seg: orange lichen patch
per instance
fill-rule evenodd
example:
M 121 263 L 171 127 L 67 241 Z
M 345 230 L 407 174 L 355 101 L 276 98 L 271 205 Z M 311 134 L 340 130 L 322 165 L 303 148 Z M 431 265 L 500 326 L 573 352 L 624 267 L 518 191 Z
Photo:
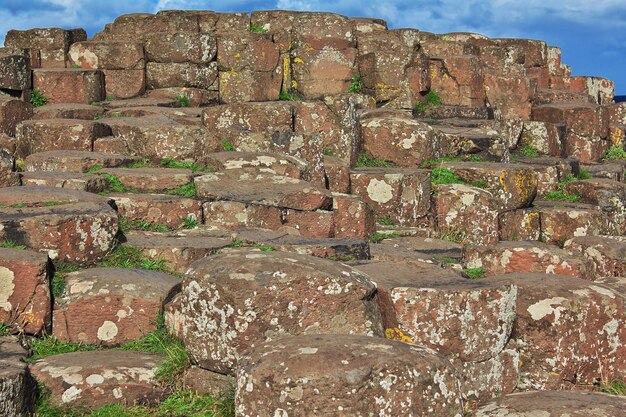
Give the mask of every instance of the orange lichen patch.
M 399 341 L 413 344 L 415 343 L 412 338 L 407 335 L 404 333 L 398 328 L 388 328 L 386 329 L 385 330 L 385 336 L 387 339 Z

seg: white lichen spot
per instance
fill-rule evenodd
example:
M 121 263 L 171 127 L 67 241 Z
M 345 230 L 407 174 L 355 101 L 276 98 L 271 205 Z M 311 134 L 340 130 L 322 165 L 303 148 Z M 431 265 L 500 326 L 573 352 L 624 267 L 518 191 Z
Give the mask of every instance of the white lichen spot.
M 99 340 L 105 341 L 109 341 L 113 339 L 118 333 L 118 329 L 115 323 L 111 321 L 106 320 L 97 330 L 97 336 Z

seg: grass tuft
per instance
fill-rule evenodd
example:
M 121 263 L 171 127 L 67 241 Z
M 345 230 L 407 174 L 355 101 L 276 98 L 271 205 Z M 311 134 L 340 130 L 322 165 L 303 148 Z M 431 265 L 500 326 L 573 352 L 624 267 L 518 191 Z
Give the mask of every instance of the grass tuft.
M 131 268 L 159 271 L 166 273 L 173 274 L 171 270 L 167 267 L 167 261 L 160 259 L 151 259 L 144 255 L 141 249 L 136 247 L 123 245 L 119 245 L 111 252 L 97 265 L 101 267 L 118 268 Z
M 397 167 L 397 165 L 392 163 L 377 159 L 365 152 L 361 152 L 359 155 L 355 167 L 381 167 L 388 168 Z
M 441 106 L 443 103 L 439 94 L 435 90 L 430 90 L 425 97 L 425 101 L 421 102 L 416 105 L 415 110 L 417 113 L 421 113 L 431 107 Z
M 348 90 L 349 93 L 361 93 L 362 89 L 362 78 L 361 76 L 357 74 L 352 77 L 350 86 Z
M 620 160 L 626 160 L 626 150 L 618 145 L 617 144 L 613 144 L 607 151 L 603 159 L 603 160 L 607 161 Z
M 447 157 L 443 157 L 426 161 L 420 163 L 419 167 L 423 169 L 433 169 L 440 165 L 444 162 L 483 162 L 485 161 L 481 156 L 477 155 L 462 155 L 464 156 Z
M 103 166 L 101 165 L 96 165 L 86 170 L 85 173 L 90 174 L 96 173 L 103 169 Z
M 608 394 L 622 396 L 626 396 L 626 382 L 619 380 L 612 380 L 614 381 L 602 383 L 600 386 L 600 391 Z
M 268 30 L 261 26 L 255 24 L 251 24 L 250 28 L 250 32 L 255 33 L 267 33 L 268 31 Z
M 0 248 L 7 248 L 23 250 L 27 249 L 28 248 L 24 245 L 19 244 L 11 240 L 5 240 L 0 242 Z
M 539 153 L 538 149 L 530 145 L 525 145 L 518 148 L 517 151 L 518 154 L 524 157 L 536 157 L 540 154 Z
M 571 202 L 575 203 L 580 201 L 581 197 L 576 194 L 569 193 L 566 189 L 567 184 L 577 181 L 577 178 L 571 174 L 569 174 L 563 179 L 559 182 L 557 186 L 557 190 L 546 193 L 543 198 L 550 201 L 560 201 Z
M 107 188 L 108 192 L 116 192 L 120 193 L 129 192 L 131 189 L 123 185 L 118 177 L 105 173 L 102 174 L 102 177 L 107 181 Z
M 178 161 L 173 159 L 167 158 L 163 158 L 160 162 L 160 166 L 167 168 L 185 169 L 189 169 L 195 172 L 211 172 L 214 171 L 210 168 L 205 167 L 193 161 Z
M 477 267 L 479 268 L 468 268 L 464 269 L 464 273 L 471 279 L 480 279 L 485 277 L 485 272 L 483 268 L 481 267 Z
M 455 243 L 463 243 L 467 237 L 467 232 L 468 231 L 450 228 L 448 229 L 439 231 L 436 236 L 437 239 L 443 240 Z
M 452 258 L 445 257 L 440 255 L 433 255 L 433 258 L 443 263 L 450 264 L 456 264 L 461 263 L 457 260 Z
M 577 176 L 577 179 L 580 180 L 592 179 L 593 177 L 593 175 L 587 171 L 585 169 L 581 168 Z
M 164 194 L 181 196 L 188 197 L 197 197 L 197 189 L 195 183 L 189 183 L 174 189 L 164 190 Z
M 443 168 L 442 167 L 433 169 L 431 176 L 431 182 L 436 185 L 451 184 L 464 184 L 464 181 L 459 177 L 449 168 Z
M 381 225 L 392 226 L 396 225 L 395 224 L 395 223 L 389 216 L 385 216 L 385 217 L 377 219 L 377 223 Z
M 167 232 L 170 230 L 167 226 L 148 222 L 149 221 L 143 220 L 131 220 L 119 215 L 118 224 L 119 222 L 119 227 L 122 232 L 126 232 L 132 230 L 138 230 L 158 232 Z
M 399 238 L 403 237 L 399 234 L 395 234 L 395 233 L 388 234 L 377 232 L 374 233 L 374 234 L 369 237 L 369 241 L 373 243 L 379 243 L 384 240 L 387 239 Z
M 188 96 L 183 94 L 182 94 L 174 98 L 176 102 L 180 107 L 189 107 L 190 105 L 190 100 Z
M 302 100 L 302 98 L 298 92 L 294 90 L 282 90 L 279 95 L 279 100 L 284 101 L 298 101 Z
M 33 106 L 38 107 L 44 106 L 48 101 L 48 99 L 41 91 L 37 89 L 33 89 L 31 93 L 31 97 L 30 101 Z
M 236 150 L 235 146 L 230 142 L 225 140 L 221 142 L 222 148 L 227 152 L 235 152 Z
M 183 229 L 194 229 L 198 227 L 200 223 L 199 222 L 196 218 L 190 215 L 186 217 L 183 220 L 181 227 Z
M 258 249 L 262 251 L 269 252 L 276 251 L 276 248 L 267 245 L 255 243 L 256 244 L 252 244 L 251 247 Z
M 12 325 L 8 323 L 3 322 L 1 323 L 0 324 L 0 337 L 8 336 L 14 333 L 14 328 Z
M 98 346 L 80 343 L 75 343 L 62 341 L 52 336 L 41 338 L 33 338 L 30 347 L 32 354 L 24 361 L 28 362 L 32 362 L 47 356 L 83 351 L 90 351 L 99 350 Z

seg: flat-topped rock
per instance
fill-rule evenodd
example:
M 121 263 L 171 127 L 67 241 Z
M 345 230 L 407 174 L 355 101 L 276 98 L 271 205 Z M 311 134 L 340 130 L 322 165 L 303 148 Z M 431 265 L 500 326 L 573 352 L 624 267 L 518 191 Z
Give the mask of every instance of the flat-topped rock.
M 99 106 L 95 106 L 90 104 L 74 103 L 57 103 L 55 104 L 46 104 L 46 105 L 34 108 L 33 119 L 70 119 L 93 120 L 103 117 L 104 109 Z
M 175 189 L 193 182 L 193 173 L 191 169 L 157 168 L 104 168 L 97 173 L 107 174 L 116 177 L 120 182 L 124 186 L 140 192 L 155 192 Z
M 288 337 L 262 344 L 251 350 L 242 361 L 238 371 L 236 396 L 237 412 L 243 415 L 334 415 L 338 416 L 395 415 L 460 415 L 462 411 L 462 402 L 458 379 L 449 363 L 430 349 L 389 340 L 350 335 L 308 335 L 295 337 Z M 271 384 L 265 383 L 269 379 L 273 380 Z
M 31 415 L 35 412 L 35 408 L 37 399 L 37 383 L 28 370 L 28 366 L 24 361 L 29 354 L 19 342 L 17 337 L 0 337 L 0 412 L 6 416 L 16 416 Z
M 113 248 L 118 228 L 117 214 L 108 203 L 109 199 L 90 193 L 54 187 L 11 187 L 0 189 L 0 205 L 8 206 L 0 212 L 0 239 L 13 241 L 18 244 L 34 249 L 47 252 L 50 258 L 68 263 L 93 264 Z
M 263 173 L 277 175 L 287 176 L 298 179 L 308 180 L 308 167 L 306 162 L 295 157 L 264 152 L 221 152 L 208 155 L 206 161 L 207 165 L 218 171 L 227 170 L 243 170 L 253 173 Z
M 589 279 L 594 280 L 610 277 L 626 277 L 626 240 L 622 239 L 605 236 L 585 236 L 572 238 L 565 243 L 565 249 L 579 255 L 584 259 L 585 267 L 585 274 Z
M 443 162 L 440 167 L 449 169 L 464 181 L 473 182 L 484 182 L 487 190 L 491 192 L 499 204 L 499 208 L 503 210 L 507 210 L 525 207 L 531 204 L 536 195 L 538 182 L 537 181 L 537 175 L 533 169 L 519 165 L 499 163 L 480 162 Z
M 600 381 L 612 381 L 624 374 L 626 366 L 625 344 L 626 331 L 621 318 L 624 314 L 625 298 L 608 284 L 599 284 L 570 276 L 518 273 L 486 278 L 485 282 L 492 284 L 511 284 L 517 286 L 516 318 L 511 339 L 508 346 L 519 351 L 521 359 L 519 389 L 572 389 L 575 385 L 592 385 Z
M 243 173 L 233 170 L 207 174 L 196 178 L 195 182 L 199 197 L 214 200 L 222 200 L 256 204 L 268 206 L 289 208 L 308 211 L 329 207 L 332 201 L 331 193 L 326 190 L 319 188 L 308 182 L 289 177 L 269 174 L 257 174 Z
M 112 404 L 117 404 L 122 400 L 128 405 L 157 403 L 165 397 L 164 389 L 157 381 L 155 374 L 159 364 L 163 359 L 162 355 L 154 353 L 109 350 L 105 351 L 77 352 L 50 356 L 33 362 L 30 366 L 30 371 L 49 393 L 51 403 L 59 407 L 86 408 L 93 409 Z
M 232 241 L 229 235 L 227 239 L 222 236 L 216 237 L 210 234 L 206 235 L 199 234 L 193 235 L 188 232 L 182 231 L 167 233 L 161 233 L 137 231 L 132 231 L 125 233 L 125 243 L 123 244 L 141 249 L 144 255 L 156 260 L 162 259 L 166 261 L 167 267 L 179 273 L 184 273 L 192 262 L 205 257 L 215 254 L 220 250 L 230 246 Z
M 626 401 L 623 397 L 593 392 L 577 391 L 534 391 L 510 394 L 493 400 L 482 406 L 476 411 L 475 417 L 496 417 L 505 415 L 509 417 L 523 417 L 531 415 L 550 417 L 588 417 L 592 416 L 613 417 L 623 416 L 623 411 L 626 407 Z
M 99 193 L 103 191 L 107 188 L 107 182 L 103 177 L 93 174 L 87 174 L 67 172 L 57 172 L 37 171 L 35 172 L 28 172 L 20 173 L 21 183 L 24 186 L 43 186 L 64 188 L 93 193 Z
M 69 342 L 114 346 L 138 339 L 156 329 L 156 318 L 162 310 L 164 304 L 178 291 L 180 282 L 176 277 L 159 272 L 134 269 L 92 268 L 63 275 L 65 286 L 62 294 L 55 298 L 53 332 L 54 337 Z
M 25 158 L 25 171 L 42 171 L 65 172 L 73 172 L 77 173 L 86 172 L 93 168 L 100 167 L 117 167 L 127 165 L 136 160 L 133 157 L 117 154 L 97 152 L 93 152 L 70 150 L 58 150 L 54 151 L 50 151 L 34 153 L 29 155 Z
M 0 322 L 9 323 L 12 327 L 11 331 L 32 334 L 39 334 L 49 330 L 52 316 L 52 300 L 50 290 L 50 274 L 47 255 L 28 250 L 5 248 L 0 248 L 0 276 L 3 284 L 0 288 L 0 299 L 4 301 L 0 307 Z
M 174 229 L 184 226 L 185 219 L 189 219 L 198 223 L 202 223 L 202 211 L 201 202 L 192 198 L 177 195 L 155 194 L 127 193 L 114 193 L 107 195 L 114 200 L 118 213 L 129 221 L 143 221 L 152 224 L 166 226 L 167 228 Z
M 464 248 L 464 260 L 467 268 L 482 268 L 486 275 L 494 275 L 521 272 L 530 272 L 572 276 L 578 277 L 584 274 L 585 267 L 581 258 L 573 256 L 566 251 L 555 246 L 540 242 L 522 241 L 516 242 L 502 241 L 494 245 L 489 246 L 469 245 Z
M 275 251 L 271 252 L 250 249 L 236 252 L 229 252 L 203 259 L 191 265 L 184 278 L 181 295 L 168 308 L 170 323 L 178 336 L 186 339 L 188 352 L 201 367 L 224 373 L 232 373 L 244 351 L 266 341 L 282 337 L 287 334 L 360 334 L 374 336 L 382 336 L 380 317 L 374 297 L 375 285 L 363 274 L 343 264 L 310 256 Z
M 409 249 L 428 255 L 441 258 L 445 258 L 460 259 L 462 255 L 462 245 L 458 243 L 434 238 L 412 236 L 383 240 L 380 244 Z
M 33 70 L 33 87 L 41 92 L 47 99 L 49 103 L 82 103 L 87 104 L 104 100 L 105 96 L 104 81 L 104 75 L 102 71 L 96 70 L 89 70 L 69 68 L 48 68 L 46 69 L 37 69 Z

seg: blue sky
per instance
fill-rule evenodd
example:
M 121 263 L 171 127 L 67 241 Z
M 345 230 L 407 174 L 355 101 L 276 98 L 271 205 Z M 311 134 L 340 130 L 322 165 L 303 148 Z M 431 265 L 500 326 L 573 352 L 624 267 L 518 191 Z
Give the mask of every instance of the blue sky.
M 367 6 L 363 0 L 323 0 L 317 1 L 295 0 L 223 0 L 217 1 L 181 0 L 0 0 L 0 41 L 4 41 L 4 34 L 11 28 L 22 29 L 36 27 L 84 27 L 91 36 L 120 14 L 136 12 L 152 12 L 169 9 L 201 9 L 221 11 L 249 11 L 263 9 L 282 9 L 330 11 L 352 16 L 385 18 L 391 28 L 410 27 L 437 33 L 460 31 L 476 32 L 492 37 L 519 37 L 546 40 L 550 45 L 559 46 L 563 49 L 564 62 L 572 66 L 575 75 L 594 75 L 614 79 L 617 94 L 626 94 L 626 0 L 378 0 Z

